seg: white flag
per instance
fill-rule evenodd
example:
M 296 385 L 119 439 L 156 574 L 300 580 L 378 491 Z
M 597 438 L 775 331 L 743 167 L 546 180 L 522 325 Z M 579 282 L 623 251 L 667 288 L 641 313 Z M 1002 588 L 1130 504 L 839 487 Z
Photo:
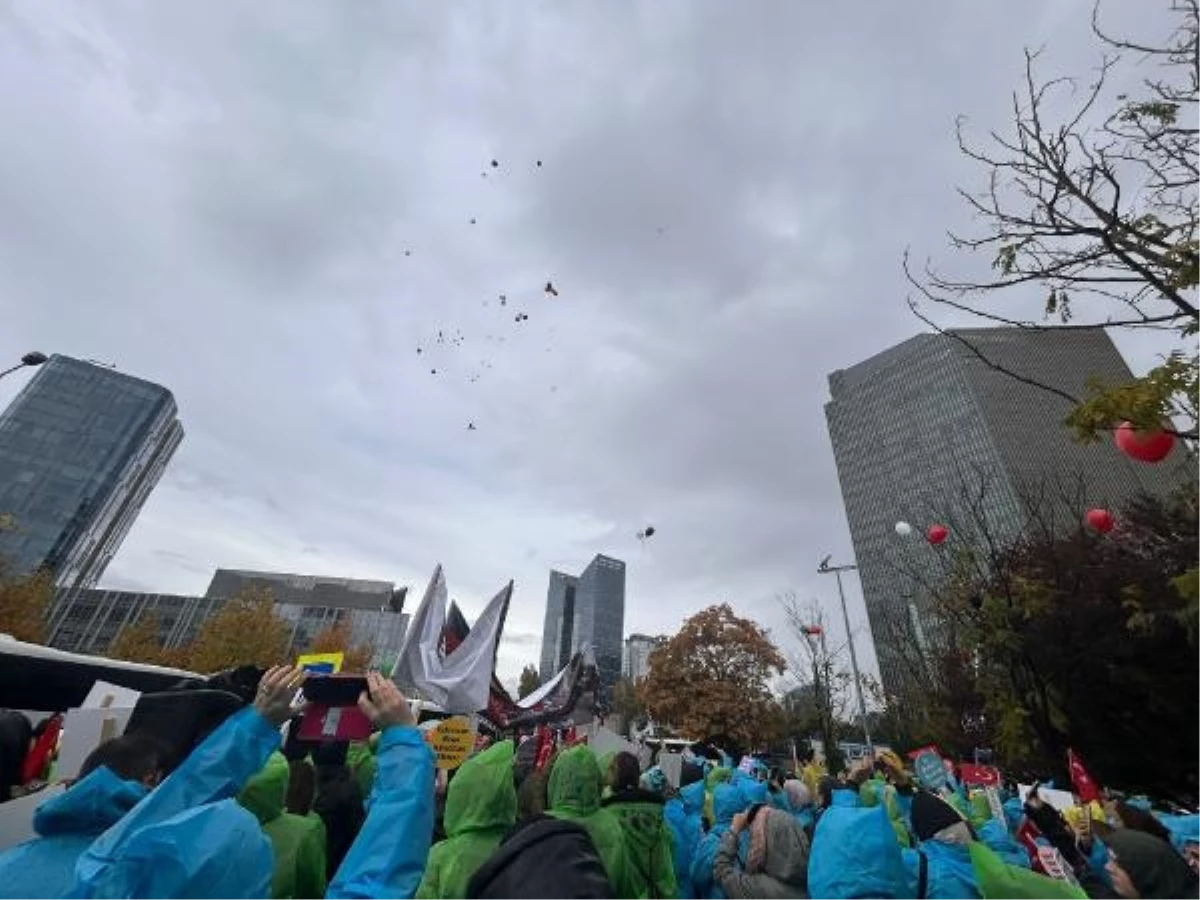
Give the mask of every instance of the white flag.
M 498 638 L 502 629 L 512 589 L 511 582 L 492 599 L 462 642 L 451 653 L 443 655 L 439 649 L 446 615 L 447 591 L 442 570 L 439 565 L 414 618 L 392 675 L 398 683 L 415 688 L 426 699 L 454 714 L 471 714 L 487 708 Z
M 391 677 L 405 691 L 423 691 L 422 683 L 425 675 L 424 648 L 430 646 L 432 655 L 435 659 L 444 624 L 447 599 L 448 595 L 442 568 L 440 563 L 435 569 L 420 605 L 410 621 L 401 651 L 395 662 Z

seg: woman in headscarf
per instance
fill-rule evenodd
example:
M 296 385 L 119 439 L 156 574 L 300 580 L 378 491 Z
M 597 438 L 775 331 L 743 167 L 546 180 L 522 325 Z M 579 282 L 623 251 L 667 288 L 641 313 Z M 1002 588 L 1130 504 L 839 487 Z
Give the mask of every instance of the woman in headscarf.
M 728 898 L 806 898 L 809 841 L 793 815 L 768 806 L 759 806 L 735 817 L 727 834 L 722 838 L 715 857 L 713 869 L 714 878 Z M 750 831 L 750 843 L 744 867 L 738 860 L 740 833 Z
M 1127 828 L 1114 830 L 1107 838 L 1109 857 L 1107 871 L 1114 890 L 1123 898 L 1173 898 L 1198 896 L 1198 884 L 1196 876 L 1181 856 L 1166 842 L 1145 832 Z

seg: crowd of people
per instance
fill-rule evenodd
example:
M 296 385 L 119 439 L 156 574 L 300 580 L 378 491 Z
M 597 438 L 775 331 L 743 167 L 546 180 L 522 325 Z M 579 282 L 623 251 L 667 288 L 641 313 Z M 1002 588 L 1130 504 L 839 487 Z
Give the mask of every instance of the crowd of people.
M 0 853 L 0 897 L 631 897 L 644 898 L 929 897 L 1197 897 L 1198 816 L 1164 815 L 1131 803 L 1089 803 L 1064 815 L 1030 792 L 1025 799 L 955 789 L 926 790 L 894 755 L 867 761 L 836 778 L 811 765 L 785 775 L 751 756 L 738 760 L 687 755 L 676 787 L 657 765 L 647 769 L 629 752 L 598 756 L 586 742 L 565 746 L 543 760 L 534 740 L 500 740 L 480 749 L 446 778 L 397 685 L 373 673 L 358 705 L 378 730 L 369 742 L 298 746 L 281 740 L 303 672 L 278 666 L 261 677 L 253 703 L 225 720 L 177 764 L 155 739 L 135 734 L 113 738 L 95 748 L 68 789 L 47 798 L 34 812 L 34 838 Z

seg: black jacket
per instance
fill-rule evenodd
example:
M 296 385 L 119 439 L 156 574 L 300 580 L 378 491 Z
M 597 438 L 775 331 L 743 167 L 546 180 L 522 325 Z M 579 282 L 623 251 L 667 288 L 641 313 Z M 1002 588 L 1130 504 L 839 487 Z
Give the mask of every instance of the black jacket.
M 493 855 L 475 873 L 469 882 L 467 894 L 468 898 L 611 898 L 615 896 L 603 865 L 586 830 L 575 823 L 542 816 L 520 825 L 508 835 Z

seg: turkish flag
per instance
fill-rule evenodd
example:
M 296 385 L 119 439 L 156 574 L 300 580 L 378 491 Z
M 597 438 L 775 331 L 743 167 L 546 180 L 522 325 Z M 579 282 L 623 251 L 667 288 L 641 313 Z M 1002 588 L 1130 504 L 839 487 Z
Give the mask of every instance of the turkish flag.
M 1001 774 L 997 767 L 964 763 L 960 763 L 958 767 L 960 780 L 966 784 L 987 787 L 998 787 L 1001 783 Z
M 1082 804 L 1087 804 L 1093 801 L 1101 799 L 1101 792 L 1098 784 L 1090 775 L 1086 769 L 1081 758 L 1072 750 L 1068 748 L 1068 762 L 1072 783 L 1076 794 Z

